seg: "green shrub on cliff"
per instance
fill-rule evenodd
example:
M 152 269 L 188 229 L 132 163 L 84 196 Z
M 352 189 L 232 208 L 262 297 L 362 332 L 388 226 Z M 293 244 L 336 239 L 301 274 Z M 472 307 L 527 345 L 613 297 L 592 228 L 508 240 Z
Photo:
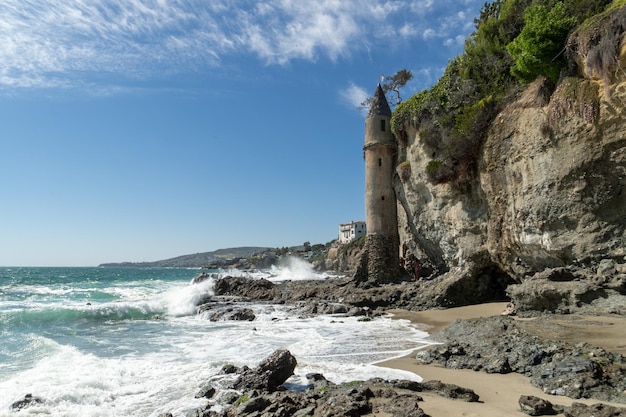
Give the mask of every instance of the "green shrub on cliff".
M 515 63 L 511 70 L 514 75 L 523 82 L 530 82 L 540 75 L 544 75 L 552 81 L 556 82 L 562 69 L 565 65 L 565 60 L 562 53 L 567 35 L 576 23 L 576 19 L 568 14 L 563 3 L 559 2 L 549 9 L 545 5 L 529 6 L 524 13 L 524 29 L 506 48 L 513 58 Z
M 405 126 L 417 128 L 422 142 L 430 152 L 433 160 L 428 166 L 428 176 L 432 182 L 462 185 L 474 179 L 476 160 L 488 127 L 497 113 L 520 89 L 522 84 L 532 81 L 540 74 L 556 81 L 567 64 L 565 50 L 568 35 L 585 20 L 604 11 L 608 4 L 610 9 L 626 1 L 596 0 L 496 0 L 485 4 L 476 22 L 476 31 L 467 39 L 463 54 L 451 60 L 439 81 L 429 89 L 418 93 L 396 107 L 392 117 L 392 128 L 401 145 L 406 144 Z M 621 25 L 626 19 L 616 19 Z

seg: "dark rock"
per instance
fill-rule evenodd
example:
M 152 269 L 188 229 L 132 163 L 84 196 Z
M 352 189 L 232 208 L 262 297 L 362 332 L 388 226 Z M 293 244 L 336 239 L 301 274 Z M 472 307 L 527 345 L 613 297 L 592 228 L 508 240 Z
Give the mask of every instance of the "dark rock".
M 209 399 L 213 397 L 215 395 L 216 391 L 216 389 L 211 385 L 209 384 L 203 387 L 202 387 L 200 391 L 195 395 L 195 398 L 205 398 Z
M 413 395 L 404 394 L 395 396 L 393 400 L 388 403 L 383 407 L 383 411 L 395 417 L 427 417 L 427 414 L 420 408 L 417 401 L 421 401 L 421 397 Z
M 295 358 L 288 350 L 278 350 L 260 363 L 256 368 L 247 370 L 240 376 L 239 381 L 235 384 L 235 388 L 247 390 L 257 390 L 273 392 L 281 385 L 292 375 L 297 363 Z
M 260 396 L 258 397 L 254 397 L 242 403 L 238 408 L 238 414 L 250 414 L 258 411 L 263 410 L 271 404 L 271 401 L 265 397 Z
M 563 395 L 573 398 L 578 398 L 589 397 L 588 393 L 601 384 L 602 372 L 598 365 L 588 357 L 582 356 L 564 356 L 560 355 L 554 355 L 553 361 L 540 364 L 533 373 L 533 384 L 540 387 L 547 393 L 557 395 Z
M 233 391 L 229 391 L 222 394 L 219 399 L 218 403 L 225 405 L 231 405 L 236 403 L 242 397 L 237 392 Z
M 626 362 L 621 355 L 587 345 L 572 346 L 560 341 L 543 340 L 531 334 L 522 327 L 525 323 L 516 321 L 509 317 L 494 317 L 457 321 L 430 337 L 444 344 L 417 353 L 417 359 L 425 363 L 440 363 L 449 368 L 478 370 L 503 373 L 516 372 L 531 377 L 531 383 L 545 392 L 556 395 L 563 395 L 573 398 L 594 398 L 611 401 L 626 402 Z
M 265 279 L 254 279 L 239 277 L 233 277 L 229 276 L 216 280 L 214 287 L 214 293 L 217 295 L 229 295 L 247 298 L 252 300 L 267 301 L 273 300 L 279 296 L 280 291 L 275 284 Z
M 226 307 L 225 308 L 221 308 L 209 314 L 209 321 L 253 321 L 257 318 L 252 309 L 248 308 Z
M 420 383 L 415 381 L 403 380 L 397 380 L 391 382 L 392 386 L 397 389 L 406 390 L 414 392 L 419 392 L 423 391 L 423 385 Z
M 193 278 L 192 283 L 194 284 L 198 284 L 212 278 L 214 279 L 218 277 L 218 275 L 214 273 L 210 273 L 202 272 Z
M 12 403 L 11 408 L 14 411 L 18 411 L 36 404 L 41 404 L 44 402 L 42 398 L 36 397 L 31 394 L 26 394 L 23 399 L 16 401 Z
M 239 368 L 231 364 L 228 364 L 223 366 L 220 372 L 220 374 L 226 375 L 227 374 L 232 374 L 236 373 L 240 371 Z
M 322 374 L 316 373 L 310 373 L 306 375 L 308 383 L 308 388 L 312 390 L 321 392 L 326 390 L 330 387 L 334 387 L 336 385 L 326 379 Z
M 531 416 L 555 415 L 563 411 L 561 406 L 560 408 L 558 405 L 556 410 L 552 403 L 541 398 L 534 396 L 530 396 L 522 395 L 519 400 L 519 403 L 521 411 Z
M 626 408 L 615 407 L 603 404 L 596 404 L 588 406 L 583 404 L 574 402 L 571 406 L 565 409 L 564 413 L 565 417 L 626 417 Z
M 372 391 L 367 387 L 352 387 L 345 388 L 331 396 L 325 396 L 319 403 L 314 413 L 314 416 L 336 416 L 357 417 L 372 412 L 372 407 L 369 400 L 373 395 Z
M 483 368 L 485 372 L 490 373 L 497 373 L 504 374 L 512 372 L 511 367 L 509 363 L 507 357 L 503 358 L 496 358 L 492 361 L 486 364 L 484 368 Z
M 444 383 L 437 380 L 433 380 L 422 383 L 423 391 L 433 392 L 445 398 L 462 399 L 467 402 L 476 402 L 479 400 L 479 396 L 471 389 L 465 388 L 452 384 Z
M 400 380 L 388 381 L 378 378 L 365 381 L 358 381 L 337 385 L 327 380 L 323 375 L 316 373 L 307 374 L 308 386 L 305 390 L 291 391 L 280 387 L 294 370 L 296 360 L 289 352 L 284 350 L 275 352 L 253 369 L 242 368 L 239 380 L 229 387 L 237 390 L 228 390 L 216 400 L 208 405 L 206 409 L 197 411 L 196 416 L 203 417 L 298 417 L 354 416 L 386 414 L 398 417 L 428 417 L 418 405 L 423 399 L 418 393 L 428 391 L 447 398 L 460 399 L 467 401 L 478 401 L 478 396 L 471 390 L 454 385 L 433 381 L 424 384 L 413 381 Z M 232 401 L 225 400 L 229 395 Z
M 296 303 L 296 307 L 298 311 L 304 314 L 347 314 L 350 310 L 349 306 L 344 304 L 325 301 L 321 300 L 317 300 L 313 299 L 308 301 L 300 301 Z

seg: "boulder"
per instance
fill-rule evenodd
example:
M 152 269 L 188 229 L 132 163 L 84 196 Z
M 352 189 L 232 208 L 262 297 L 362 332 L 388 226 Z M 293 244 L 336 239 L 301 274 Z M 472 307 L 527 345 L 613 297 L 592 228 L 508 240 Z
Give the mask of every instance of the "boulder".
M 23 399 L 16 401 L 11 404 L 11 410 L 15 411 L 19 411 L 26 408 L 36 404 L 42 404 L 44 401 L 40 398 L 32 395 L 31 393 L 25 395 Z
M 422 387 L 423 391 L 433 392 L 445 398 L 457 399 L 461 399 L 467 402 L 476 402 L 479 400 L 479 396 L 471 389 L 461 387 L 454 384 L 444 383 L 438 380 L 433 380 L 422 383 Z
M 256 318 L 256 316 L 252 309 L 248 308 L 226 307 L 225 308 L 221 308 L 211 312 L 209 315 L 209 321 L 254 321 Z
M 264 279 L 252 279 L 248 278 L 227 276 L 219 279 L 215 282 L 214 289 L 215 295 L 225 295 L 236 296 L 255 300 L 270 301 L 276 299 L 280 294 L 280 290 L 275 284 L 268 280 Z
M 563 412 L 563 407 L 558 406 L 554 407 L 552 403 L 539 397 L 533 396 L 522 395 L 519 400 L 519 403 L 521 411 L 528 415 L 532 416 L 555 415 Z
M 265 359 L 254 369 L 248 369 L 243 372 L 235 385 L 235 389 L 252 390 L 259 390 L 269 392 L 273 392 L 287 380 L 292 375 L 297 363 L 296 358 L 287 350 L 278 350 Z

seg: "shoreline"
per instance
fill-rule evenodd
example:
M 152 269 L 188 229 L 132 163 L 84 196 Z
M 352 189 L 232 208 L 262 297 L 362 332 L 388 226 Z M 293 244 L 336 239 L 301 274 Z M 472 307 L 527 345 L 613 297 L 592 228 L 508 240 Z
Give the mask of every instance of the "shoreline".
M 474 390 L 480 397 L 480 402 L 472 403 L 445 398 L 429 393 L 423 393 L 424 401 L 419 405 L 428 415 L 465 416 L 499 417 L 504 415 L 515 416 L 528 416 L 520 410 L 518 401 L 521 395 L 532 395 L 560 405 L 569 406 L 575 402 L 589 405 L 601 403 L 624 408 L 625 404 L 615 403 L 593 399 L 575 399 L 547 394 L 540 389 L 531 385 L 530 378 L 517 373 L 499 374 L 463 369 L 452 369 L 434 364 L 420 364 L 415 357 L 416 350 L 409 355 L 377 363 L 377 366 L 408 371 L 421 376 L 424 381 L 438 380 Z M 545 338 L 548 331 L 554 337 L 576 343 L 584 341 L 612 351 L 624 354 L 626 347 L 622 335 L 626 333 L 626 318 L 599 316 L 571 316 L 555 316 L 549 320 L 554 322 L 550 329 L 546 329 L 542 326 L 532 326 L 533 319 L 517 319 L 531 323 L 528 329 Z M 394 318 L 408 320 L 420 329 L 431 334 L 442 329 L 458 319 L 467 319 L 499 315 L 505 310 L 507 302 L 483 304 L 439 310 L 430 310 L 414 312 L 405 310 L 387 310 Z

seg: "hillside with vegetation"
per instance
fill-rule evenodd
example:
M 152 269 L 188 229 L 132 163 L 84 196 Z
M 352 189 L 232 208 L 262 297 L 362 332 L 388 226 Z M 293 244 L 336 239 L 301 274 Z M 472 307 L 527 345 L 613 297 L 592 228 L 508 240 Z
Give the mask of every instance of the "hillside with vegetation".
M 620 43 L 626 19 L 625 1 L 597 0 L 498 0 L 485 4 L 476 22 L 476 31 L 467 39 L 463 54 L 451 60 L 440 80 L 430 89 L 422 91 L 399 105 L 394 111 L 392 125 L 396 138 L 406 143 L 408 125 L 418 129 L 422 141 L 435 156 L 427 167 L 428 178 L 435 184 L 450 183 L 460 186 L 472 180 L 476 174 L 476 163 L 489 126 L 497 114 L 520 94 L 525 85 L 542 76 L 549 79 L 552 90 L 558 81 L 568 77 L 584 80 L 580 75 L 581 58 L 586 61 L 584 65 L 608 83 L 618 59 Z M 580 109 L 588 120 L 592 120 L 597 110 L 592 107 Z
M 619 310 L 626 292 L 626 137 L 626 49 L 623 36 L 626 31 L 626 0 L 498 0 L 485 4 L 476 22 L 476 31 L 467 39 L 463 53 L 451 60 L 439 82 L 399 104 L 393 112 L 392 126 L 397 142 L 397 165 L 394 186 L 397 198 L 401 256 L 412 261 L 406 273 L 423 282 L 418 292 L 449 306 L 499 299 L 512 299 L 522 308 L 565 312 L 593 304 Z

